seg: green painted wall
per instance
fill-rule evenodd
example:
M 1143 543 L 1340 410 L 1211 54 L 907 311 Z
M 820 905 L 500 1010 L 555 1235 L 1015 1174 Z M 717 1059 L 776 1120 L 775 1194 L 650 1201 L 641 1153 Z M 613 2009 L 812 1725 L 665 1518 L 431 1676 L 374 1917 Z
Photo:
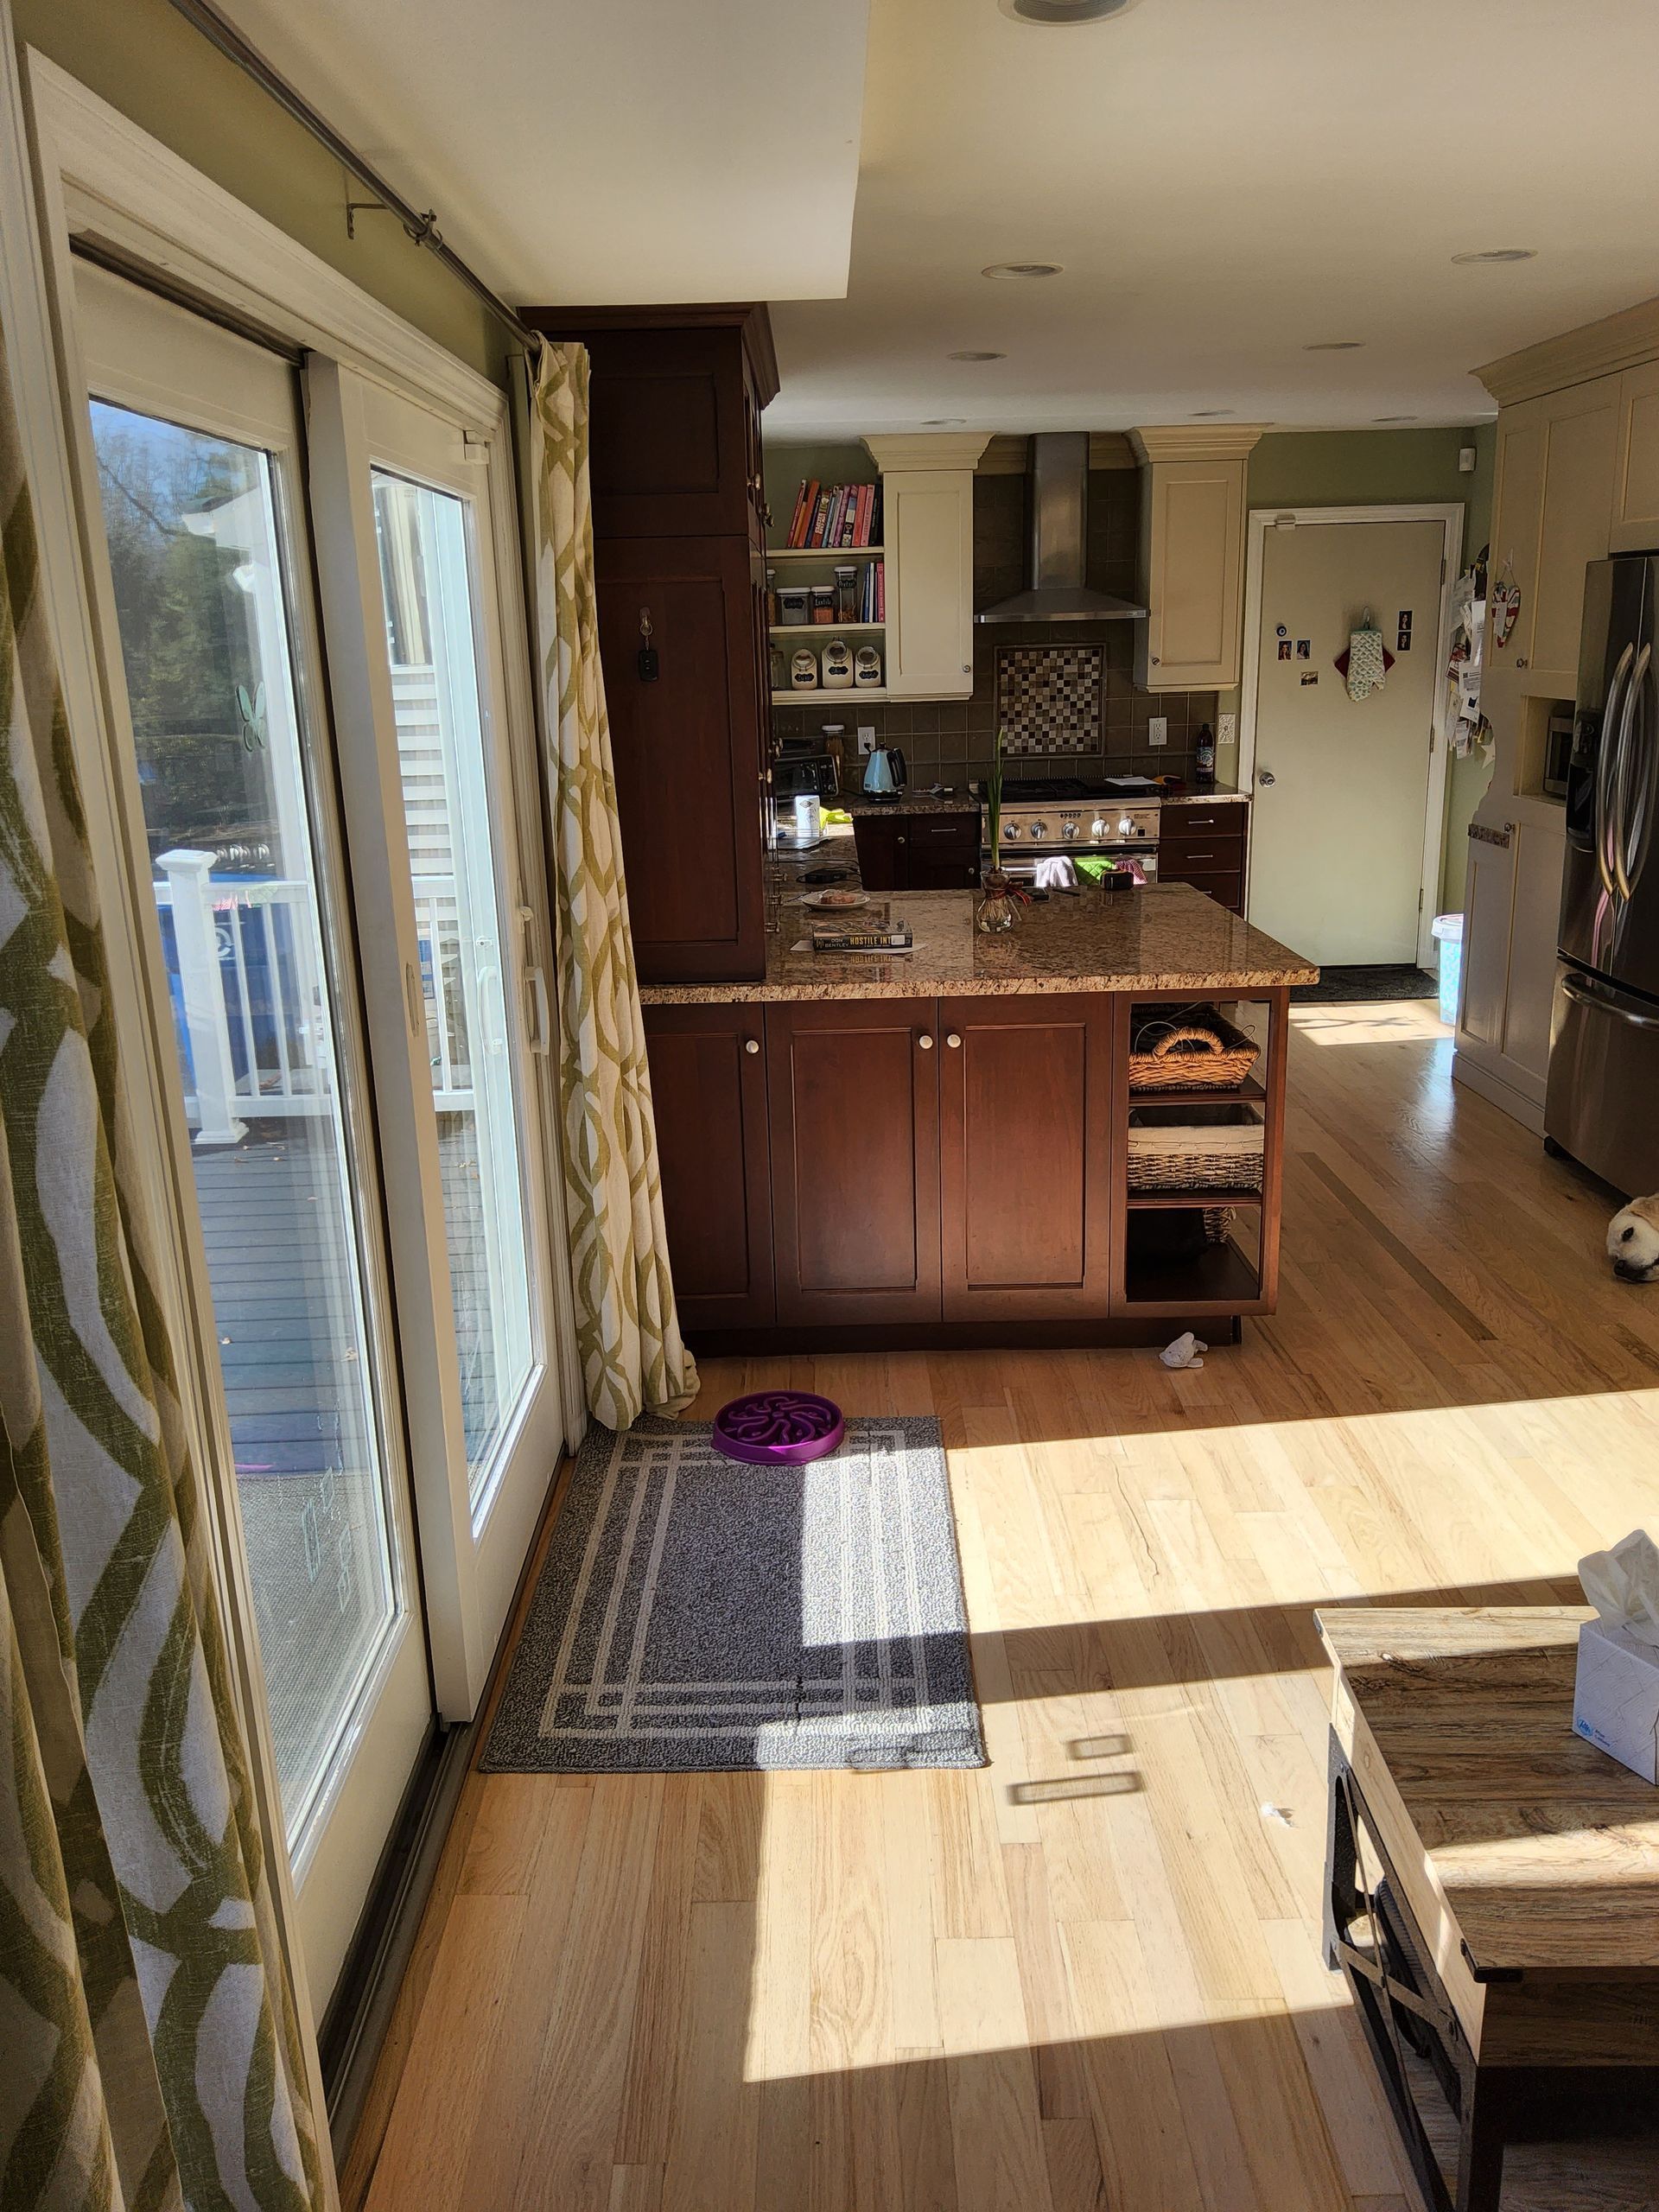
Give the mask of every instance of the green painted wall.
M 501 382 L 505 376 L 505 335 L 467 290 L 385 213 L 361 217 L 353 242 L 345 230 L 346 178 L 327 154 L 163 0 L 13 0 L 12 14 L 19 41 L 38 48 L 143 130 L 470 365 Z

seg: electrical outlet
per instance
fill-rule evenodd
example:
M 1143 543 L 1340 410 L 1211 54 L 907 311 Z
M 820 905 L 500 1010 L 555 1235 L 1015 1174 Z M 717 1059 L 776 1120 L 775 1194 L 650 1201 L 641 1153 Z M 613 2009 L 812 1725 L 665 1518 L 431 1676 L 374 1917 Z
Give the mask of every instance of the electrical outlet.
M 1231 747 L 1236 744 L 1236 717 L 1233 713 L 1219 714 L 1217 720 L 1217 743 L 1220 747 Z
M 857 750 L 860 756 L 867 756 L 874 751 L 875 746 L 876 732 L 874 726 L 860 725 L 856 730 Z
M 1168 742 L 1168 719 L 1166 715 L 1150 718 L 1147 726 L 1147 741 L 1149 747 L 1165 747 Z

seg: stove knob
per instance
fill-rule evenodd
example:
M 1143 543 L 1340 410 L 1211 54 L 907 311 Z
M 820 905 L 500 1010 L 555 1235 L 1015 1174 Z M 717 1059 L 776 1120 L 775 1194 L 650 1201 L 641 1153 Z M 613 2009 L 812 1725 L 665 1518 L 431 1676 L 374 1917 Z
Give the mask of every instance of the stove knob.
M 1092 841 L 1099 841 L 1103 839 L 1109 835 L 1109 825 L 1103 817 L 1097 815 L 1090 824 L 1089 836 Z
M 1118 825 L 1118 836 L 1125 837 L 1131 837 L 1139 834 L 1138 826 L 1134 818 L 1127 814 L 1120 818 Z
M 1063 840 L 1075 840 L 1078 834 L 1078 825 L 1076 820 L 1065 819 L 1060 823 L 1060 835 Z
M 1032 821 L 1029 826 L 1029 835 L 1033 841 L 1039 841 L 1046 837 L 1048 831 L 1048 824 L 1041 817 Z
M 1010 842 L 1017 840 L 1022 836 L 1021 824 L 1017 821 L 1010 821 L 1001 825 L 1001 835 L 1003 839 Z

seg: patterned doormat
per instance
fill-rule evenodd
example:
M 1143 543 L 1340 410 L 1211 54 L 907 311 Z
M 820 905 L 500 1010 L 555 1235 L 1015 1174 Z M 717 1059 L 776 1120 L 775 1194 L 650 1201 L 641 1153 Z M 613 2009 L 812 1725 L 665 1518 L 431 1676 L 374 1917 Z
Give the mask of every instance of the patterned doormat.
M 965 1611 L 940 1427 L 931 1417 L 850 1418 L 837 1451 L 804 1467 L 759 1468 L 730 1463 L 712 1448 L 709 1427 L 645 1417 L 626 1433 L 594 1428 L 580 1449 L 481 1763 L 487 1770 L 590 1771 L 979 1766 L 986 1760 L 968 1649 Z

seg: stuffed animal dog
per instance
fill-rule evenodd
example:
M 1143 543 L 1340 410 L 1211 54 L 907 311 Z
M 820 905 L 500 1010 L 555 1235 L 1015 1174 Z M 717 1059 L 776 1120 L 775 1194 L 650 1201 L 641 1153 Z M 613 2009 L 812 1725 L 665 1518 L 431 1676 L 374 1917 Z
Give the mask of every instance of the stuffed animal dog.
M 1659 1193 L 1637 1198 L 1615 1215 L 1607 1231 L 1607 1249 L 1617 1278 L 1627 1282 L 1647 1282 L 1659 1280 Z

